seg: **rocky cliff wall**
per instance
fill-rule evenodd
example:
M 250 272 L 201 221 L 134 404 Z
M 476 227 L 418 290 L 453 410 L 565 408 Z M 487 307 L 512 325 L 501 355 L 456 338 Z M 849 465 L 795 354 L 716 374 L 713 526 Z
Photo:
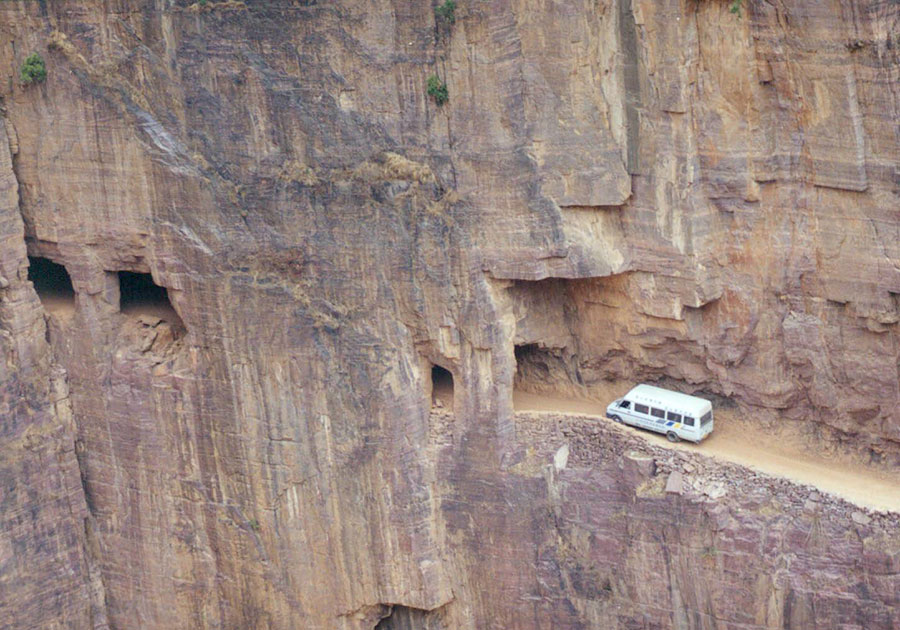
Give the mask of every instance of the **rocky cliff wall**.
M 523 413 L 516 416 L 516 435 L 520 448 L 507 472 L 496 476 L 494 490 L 486 492 L 463 510 L 495 538 L 481 549 L 490 569 L 504 575 L 528 575 L 510 588 L 518 607 L 496 611 L 497 627 L 625 628 L 769 628 L 890 627 L 898 623 L 897 515 L 871 516 L 813 490 L 691 454 L 649 447 L 644 441 L 590 419 L 561 415 Z M 508 500 L 520 508 L 513 518 L 501 504 Z M 467 544 L 479 545 L 480 535 Z
M 432 5 L 399 0 L 370 3 L 126 1 L 8 2 L 0 5 L 5 140 L 0 299 L 4 525 L 0 545 L 1 610 L 8 627 L 183 628 L 371 628 L 378 623 L 515 628 L 543 626 L 710 627 L 745 624 L 797 628 L 839 623 L 888 628 L 895 603 L 883 589 L 857 596 L 858 623 L 836 603 L 810 612 L 816 583 L 839 570 L 864 584 L 877 569 L 842 561 L 859 546 L 827 551 L 802 585 L 768 545 L 758 546 L 758 597 L 736 598 L 748 586 L 713 555 L 703 579 L 725 583 L 719 596 L 687 584 L 697 554 L 680 552 L 677 571 L 631 559 L 631 539 L 606 516 L 571 526 L 573 501 L 660 521 L 658 536 L 675 536 L 663 513 L 682 513 L 696 535 L 672 538 L 683 551 L 715 537 L 701 503 L 669 496 L 642 503 L 578 489 L 593 482 L 588 464 L 552 489 L 541 471 L 510 472 L 526 450 L 511 411 L 516 345 L 534 344 L 565 358 L 560 374 L 585 391 L 609 378 L 672 380 L 773 417 L 827 423 L 846 439 L 890 455 L 898 443 L 898 345 L 897 38 L 898 6 L 888 2 L 745 3 L 739 18 L 722 2 L 460 2 L 455 24 L 436 23 Z M 53 312 L 27 281 L 26 250 L 65 266 L 75 291 L 71 304 Z M 152 309 L 122 309 L 119 271 L 149 274 L 172 304 Z M 449 369 L 455 381 L 455 408 L 437 442 L 429 395 L 432 365 Z M 41 51 L 50 73 L 45 83 L 23 87 L 15 77 L 31 51 Z M 680 597 L 659 608 L 641 580 L 665 570 Z M 447 80 L 450 102 L 437 108 L 424 87 L 432 72 Z M 757 530 L 781 518 L 782 503 L 745 521 Z M 605 484 L 631 484 L 634 478 L 602 467 Z M 587 553 L 600 569 L 566 569 Z M 895 554 L 877 566 L 896 581 Z M 827 526 L 839 535 L 848 515 L 840 511 Z M 611 463 L 615 442 L 593 455 Z M 737 533 L 726 529 L 722 544 L 737 545 Z
M 75 451 L 76 427 L 64 371 L 54 359 L 47 341 L 43 307 L 27 279 L 27 263 L 23 224 L 19 206 L 18 185 L 12 169 L 14 138 L 9 136 L 5 122 L 0 121 L 0 310 L 0 350 L 4 359 L 0 364 L 0 435 L 3 439 L 0 460 L 0 608 L 0 625 L 6 628 L 107 627 L 100 574 L 90 553 L 90 521 Z

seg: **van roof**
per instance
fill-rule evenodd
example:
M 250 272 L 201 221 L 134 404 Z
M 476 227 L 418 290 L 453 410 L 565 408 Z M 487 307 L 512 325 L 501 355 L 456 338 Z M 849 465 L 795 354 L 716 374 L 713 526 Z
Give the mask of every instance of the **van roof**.
M 708 400 L 669 390 L 645 384 L 640 384 L 629 391 L 626 397 L 644 402 L 656 403 L 685 411 L 699 416 L 711 409 L 711 404 Z

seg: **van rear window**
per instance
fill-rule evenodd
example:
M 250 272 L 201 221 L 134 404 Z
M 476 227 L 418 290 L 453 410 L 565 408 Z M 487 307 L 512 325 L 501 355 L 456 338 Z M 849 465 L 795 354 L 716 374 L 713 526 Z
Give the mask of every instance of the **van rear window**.
M 665 416 L 665 411 L 660 409 L 655 408 L 651 408 L 651 415 L 658 418 L 664 418 Z
M 708 425 L 712 420 L 712 413 L 713 412 L 709 411 L 701 417 L 701 425 L 704 426 Z
M 649 410 L 648 406 L 636 403 L 634 406 L 635 411 L 639 413 L 646 414 L 650 411 Z

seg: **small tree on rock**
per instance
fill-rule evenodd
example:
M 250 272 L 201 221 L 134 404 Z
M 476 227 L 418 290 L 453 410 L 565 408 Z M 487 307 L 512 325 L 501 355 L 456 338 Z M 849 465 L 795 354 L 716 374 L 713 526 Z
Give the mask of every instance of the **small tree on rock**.
M 431 74 L 427 80 L 427 94 L 433 98 L 438 106 L 441 106 L 448 101 L 449 97 L 447 84 L 440 79 L 436 74 Z
M 35 52 L 28 56 L 23 63 L 20 69 L 20 78 L 23 84 L 28 85 L 32 83 L 39 83 L 44 81 L 47 76 L 47 72 L 45 62 L 39 53 Z
M 435 14 L 438 19 L 443 20 L 450 24 L 455 23 L 455 16 L 456 2 L 453 0 L 445 0 L 444 3 L 435 8 Z

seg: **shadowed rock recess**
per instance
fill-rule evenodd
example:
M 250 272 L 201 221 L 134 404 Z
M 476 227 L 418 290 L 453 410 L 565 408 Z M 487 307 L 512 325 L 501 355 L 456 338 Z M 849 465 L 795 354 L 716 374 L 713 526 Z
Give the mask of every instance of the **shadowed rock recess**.
M 896 513 L 867 511 L 813 489 L 690 453 L 664 449 L 600 420 L 552 413 L 513 413 L 514 386 L 598 399 L 611 383 L 654 382 L 710 396 L 762 431 L 781 426 L 887 467 L 900 465 L 900 86 L 900 3 L 856 0 L 743 1 L 737 16 L 728 0 L 458 0 L 454 22 L 435 20 L 437 1 L 141 0 L 0 3 L 0 375 L 0 628 L 105 629 L 692 629 L 888 629 L 900 627 L 900 524 Z M 23 86 L 18 68 L 35 51 L 46 61 L 47 80 Z M 450 100 L 439 108 L 425 90 L 433 73 L 446 83 Z

